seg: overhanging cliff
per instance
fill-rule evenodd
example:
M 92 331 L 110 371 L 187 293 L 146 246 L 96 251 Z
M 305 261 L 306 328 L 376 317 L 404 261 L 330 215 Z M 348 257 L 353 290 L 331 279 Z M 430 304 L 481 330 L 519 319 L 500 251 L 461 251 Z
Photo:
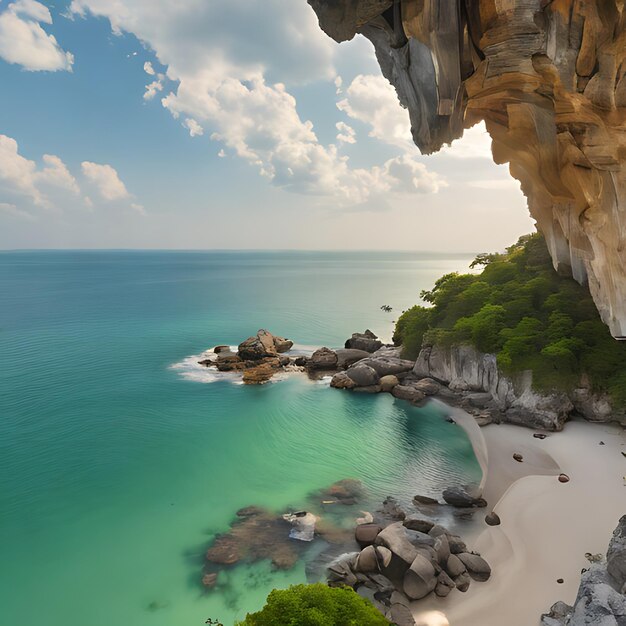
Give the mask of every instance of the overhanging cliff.
M 409 110 L 414 142 L 427 155 L 462 135 L 464 130 L 483 119 L 491 138 L 495 163 L 507 163 L 528 199 L 529 210 L 545 236 L 556 269 L 569 272 L 581 283 L 587 282 L 602 317 L 615 337 L 626 339 L 626 15 L 622 0 L 308 0 L 318 16 L 322 29 L 336 41 L 346 41 L 359 32 L 373 43 L 384 76 L 394 85 L 401 103 Z

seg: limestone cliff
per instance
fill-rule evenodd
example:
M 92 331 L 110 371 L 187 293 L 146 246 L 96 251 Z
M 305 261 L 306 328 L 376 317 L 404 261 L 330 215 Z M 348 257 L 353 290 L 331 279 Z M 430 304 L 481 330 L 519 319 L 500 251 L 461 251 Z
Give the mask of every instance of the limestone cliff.
M 578 282 L 587 282 L 602 317 L 615 337 L 626 338 L 626 17 L 622 0 L 308 0 L 318 15 L 322 29 L 337 41 L 349 40 L 358 32 L 373 42 L 383 74 L 395 87 L 401 103 L 409 110 L 414 141 L 423 153 L 429 154 L 462 135 L 463 131 L 483 119 L 491 137 L 494 161 L 509 164 L 511 174 L 520 182 L 531 212 L 547 242 L 556 269 L 570 271 Z
M 504 421 L 524 426 L 560 431 L 568 418 L 575 413 L 590 421 L 606 422 L 615 420 L 626 424 L 626 417 L 623 412 L 615 410 L 607 396 L 602 394 L 594 394 L 589 388 L 581 385 L 566 392 L 541 393 L 533 389 L 532 371 L 520 372 L 514 379 L 506 376 L 498 368 L 495 355 L 481 353 L 471 346 L 464 345 L 447 348 L 425 345 L 420 352 L 413 371 L 419 378 L 428 377 L 446 384 L 452 389 L 458 391 L 488 392 L 503 415 Z

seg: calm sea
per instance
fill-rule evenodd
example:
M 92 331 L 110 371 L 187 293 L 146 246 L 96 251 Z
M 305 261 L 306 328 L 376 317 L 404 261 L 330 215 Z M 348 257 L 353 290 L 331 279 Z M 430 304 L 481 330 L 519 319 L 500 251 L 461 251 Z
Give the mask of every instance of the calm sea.
M 202 556 L 215 533 L 226 530 L 238 507 L 260 504 L 279 512 L 304 505 L 308 493 L 347 476 L 362 479 L 372 504 L 391 494 L 407 501 L 414 493 L 437 494 L 447 483 L 476 479 L 480 472 L 464 433 L 443 419 L 440 408 L 415 409 L 386 395 L 374 397 L 340 392 L 298 376 L 261 387 L 248 387 L 197 375 L 189 358 L 218 343 L 236 344 L 263 327 L 303 345 L 339 347 L 352 332 L 369 328 L 389 340 L 396 314 L 418 301 L 419 292 L 445 272 L 467 269 L 470 256 L 409 253 L 179 252 L 0 252 L 0 610 L 2 623 L 14 626 L 201 626 L 209 617 L 227 624 L 260 607 L 271 588 L 305 580 L 304 560 L 289 571 L 273 572 L 269 563 L 241 564 L 220 577 L 218 588 L 207 594 L 200 584 Z M 383 303 L 394 307 L 392 314 L 380 311 Z

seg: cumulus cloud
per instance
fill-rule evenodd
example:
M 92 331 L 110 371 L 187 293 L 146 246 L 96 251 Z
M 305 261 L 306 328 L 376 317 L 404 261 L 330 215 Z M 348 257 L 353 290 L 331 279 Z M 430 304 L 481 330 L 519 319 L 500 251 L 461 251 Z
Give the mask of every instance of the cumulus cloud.
M 160 79 L 147 84 L 145 88 L 145 92 L 143 96 L 144 100 L 148 101 L 153 99 L 157 93 L 163 90 L 163 85 Z
M 348 125 L 344 122 L 336 122 L 336 127 L 338 131 L 336 138 L 338 142 L 343 143 L 352 144 L 356 143 L 356 134 L 353 128 Z
M 31 71 L 53 71 L 64 70 L 71 71 L 74 60 L 72 53 L 63 50 L 54 36 L 47 33 L 40 24 L 52 25 L 52 17 L 48 8 L 35 0 L 19 0 L 10 3 L 4 11 L 0 13 L 0 57 L 9 63 L 20 65 L 25 69 Z
M 386 143 L 399 146 L 402 150 L 412 147 L 409 116 L 407 110 L 401 107 L 394 89 L 384 77 L 379 75 L 357 75 L 344 92 L 345 97 L 336 104 L 339 109 L 351 118 L 366 124 L 370 127 L 369 135 Z
M 145 72 L 149 75 L 154 76 L 156 73 L 150 61 L 146 61 L 148 62 L 145 62 L 143 68 Z
M 202 127 L 195 119 L 191 118 L 186 118 L 182 124 L 185 128 L 187 128 L 191 137 L 199 136 L 203 135 L 204 131 Z
M 183 5 L 162 0 L 126 0 L 123 4 L 106 0 L 72 0 L 71 9 L 78 14 L 90 14 L 109 18 L 113 32 L 131 32 L 153 50 L 161 64 L 167 67 L 167 79 L 177 86 L 162 98 L 162 104 L 194 136 L 206 131 L 233 154 L 247 161 L 274 184 L 292 192 L 332 197 L 339 205 L 366 202 L 382 190 L 393 190 L 394 183 L 406 189 L 405 181 L 391 174 L 394 164 L 354 169 L 346 157 L 338 154 L 336 144 L 324 145 L 319 141 L 311 122 L 300 117 L 295 99 L 282 80 L 292 84 L 324 79 L 342 88 L 333 64 L 334 45 L 320 30 L 313 12 L 304 2 L 285 2 L 281 0 L 236 0 L 220 5 L 202 0 L 190 0 Z M 352 143 L 356 133 L 344 122 L 338 129 L 338 143 Z M 421 190 L 440 188 L 435 175 L 427 186 L 415 172 Z M 150 100 L 161 87 L 152 82 L 143 97 Z
M 111 165 L 105 164 L 99 164 L 87 161 L 81 163 L 82 171 L 84 175 L 96 188 L 102 197 L 106 200 L 111 201 L 127 199 L 130 195 L 124 184 L 119 177 L 118 173 Z
M 4 214 L 10 216 L 29 221 L 34 221 L 35 217 L 30 213 L 24 210 L 18 209 L 16 205 L 8 203 L 0 202 L 0 215 Z
M 15 139 L 4 135 L 0 135 L 0 184 L 11 193 L 28 197 L 35 205 L 43 207 L 50 207 L 51 203 L 45 192 L 45 188 L 50 186 L 68 191 L 75 195 L 80 193 L 77 182 L 61 159 L 54 155 L 43 155 L 44 166 L 40 169 L 35 162 L 24 157 L 19 152 L 18 145 Z

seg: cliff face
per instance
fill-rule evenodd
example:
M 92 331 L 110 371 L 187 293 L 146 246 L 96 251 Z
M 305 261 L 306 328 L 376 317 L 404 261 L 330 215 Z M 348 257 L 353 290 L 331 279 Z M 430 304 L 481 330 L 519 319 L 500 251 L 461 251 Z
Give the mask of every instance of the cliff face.
M 437 346 L 424 346 L 420 352 L 413 371 L 420 378 L 426 377 L 433 378 L 448 385 L 452 390 L 489 392 L 497 406 L 502 411 L 505 421 L 520 425 L 551 430 L 561 430 L 567 419 L 575 412 L 589 420 L 603 422 L 615 420 L 624 420 L 624 415 L 615 411 L 606 396 L 592 393 L 588 388 L 582 386 L 565 393 L 558 392 L 543 394 L 532 389 L 532 372 L 526 371 L 512 379 L 504 375 L 498 368 L 495 355 L 481 353 L 470 346 L 455 346 L 448 349 Z
M 494 161 L 509 164 L 511 174 L 519 180 L 534 219 L 545 236 L 556 269 L 568 271 L 581 283 L 587 282 L 601 315 L 615 337 L 626 338 L 626 17 L 622 0 L 308 0 L 318 15 L 321 28 L 337 41 L 349 40 L 358 32 L 373 42 L 383 74 L 394 85 L 401 103 L 409 110 L 414 141 L 423 153 L 431 153 L 463 134 L 463 130 L 483 119 L 491 138 Z

